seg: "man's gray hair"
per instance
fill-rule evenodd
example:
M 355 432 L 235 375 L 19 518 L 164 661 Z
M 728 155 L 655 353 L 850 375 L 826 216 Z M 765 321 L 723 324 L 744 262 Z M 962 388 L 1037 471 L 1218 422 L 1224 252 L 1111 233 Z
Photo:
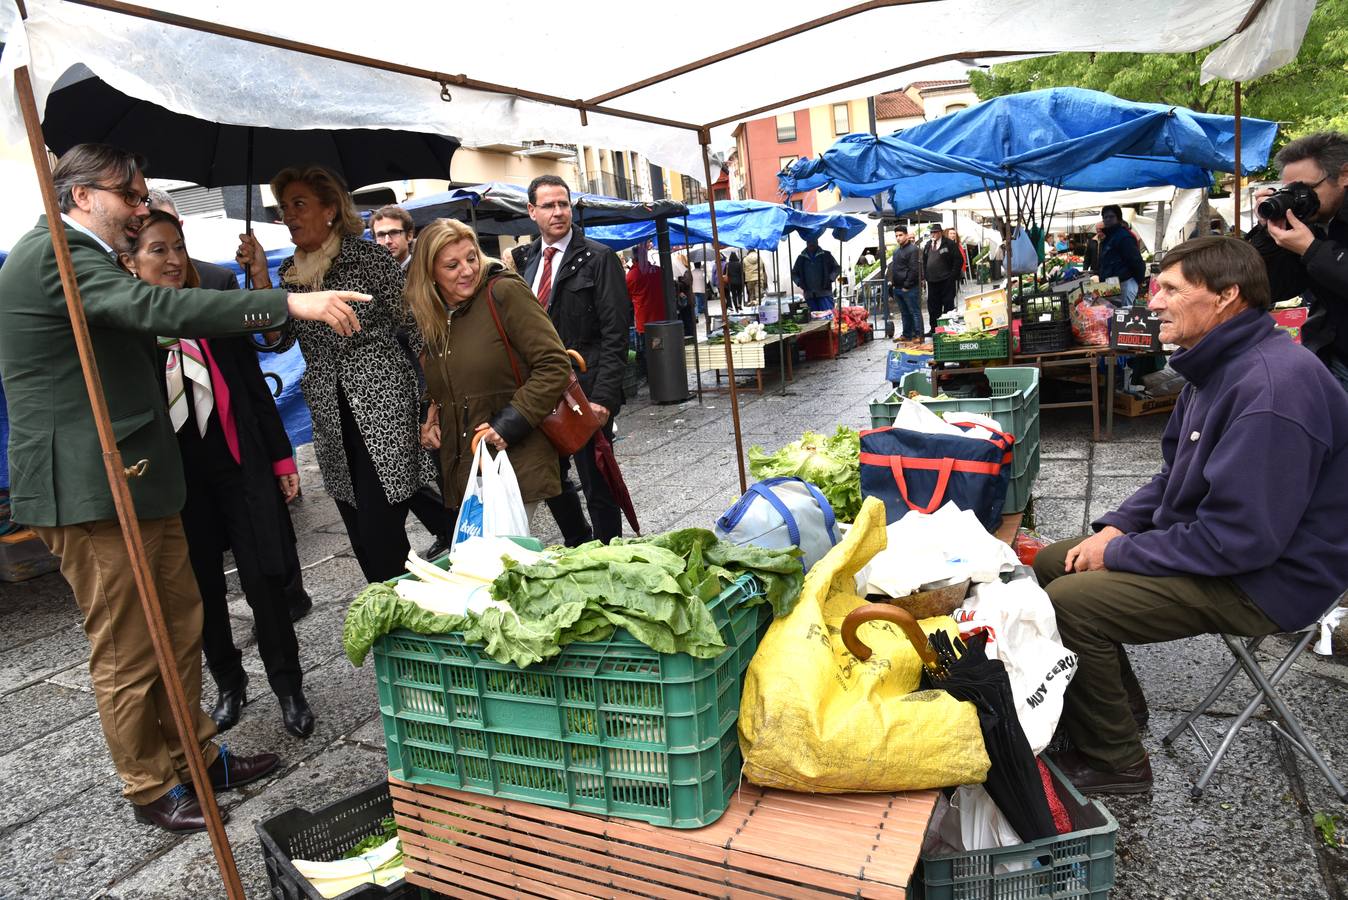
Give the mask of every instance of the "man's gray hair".
M 95 187 L 110 190 L 127 190 L 137 174 L 145 172 L 145 160 L 141 155 L 105 144 L 86 143 L 74 146 L 60 157 L 52 175 L 61 211 L 68 212 L 76 206 L 72 191 L 78 186 Z
M 169 192 L 159 188 L 153 188 L 148 191 L 149 201 L 149 207 L 153 210 L 168 212 L 176 217 L 180 217 L 174 200 Z
M 1339 176 L 1348 164 L 1348 134 L 1340 132 L 1319 132 L 1294 140 L 1277 153 L 1274 160 L 1275 166 L 1280 173 L 1287 164 L 1309 159 L 1314 161 L 1324 175 L 1331 178 Z

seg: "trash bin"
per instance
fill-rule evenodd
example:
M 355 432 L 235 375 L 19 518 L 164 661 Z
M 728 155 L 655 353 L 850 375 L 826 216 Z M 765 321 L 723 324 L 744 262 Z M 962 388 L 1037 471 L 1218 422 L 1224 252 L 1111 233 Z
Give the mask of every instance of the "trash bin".
M 645 352 L 651 401 L 657 403 L 673 403 L 685 401 L 689 396 L 685 358 L 683 325 L 679 320 L 647 322 L 645 329 Z

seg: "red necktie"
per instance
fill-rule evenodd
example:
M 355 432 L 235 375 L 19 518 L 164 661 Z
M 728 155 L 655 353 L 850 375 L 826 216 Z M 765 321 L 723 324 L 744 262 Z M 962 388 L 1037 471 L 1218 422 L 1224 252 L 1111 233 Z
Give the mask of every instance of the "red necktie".
M 552 263 L 553 257 L 559 250 L 555 247 L 546 247 L 544 251 L 544 262 L 537 295 L 540 304 L 547 310 L 552 286 Z

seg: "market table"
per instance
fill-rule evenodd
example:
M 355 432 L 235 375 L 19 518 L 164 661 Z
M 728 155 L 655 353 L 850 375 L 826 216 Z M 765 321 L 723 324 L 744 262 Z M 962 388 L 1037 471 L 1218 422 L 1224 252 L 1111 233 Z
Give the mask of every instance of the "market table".
M 428 785 L 414 785 L 390 778 L 390 792 L 406 858 L 408 883 L 456 897 L 610 897 L 751 896 L 769 898 L 905 898 L 939 792 L 932 790 L 883 794 L 812 795 L 768 790 L 743 782 L 724 815 L 711 826 L 686 830 L 662 828 L 642 822 L 585 814 Z
M 1094 441 L 1101 441 L 1099 361 L 1104 360 L 1109 366 L 1108 380 L 1111 386 L 1106 417 L 1106 429 L 1103 440 L 1111 440 L 1113 423 L 1112 402 L 1113 366 L 1117 351 L 1105 346 L 1087 346 L 1052 352 L 1023 354 L 1015 353 L 1009 363 L 1000 361 L 994 366 L 961 366 L 951 369 L 943 368 L 941 362 L 933 360 L 931 364 L 931 383 L 934 394 L 939 394 L 939 380 L 951 374 L 980 372 L 999 366 L 1032 366 L 1039 369 L 1042 377 L 1043 369 L 1077 366 L 1085 366 L 1088 370 L 1091 398 L 1087 400 L 1052 403 L 1040 402 L 1040 409 L 1091 407 L 1092 412 Z
M 766 368 L 766 351 L 769 346 L 777 346 L 780 353 L 784 353 L 785 378 L 789 382 L 793 377 L 793 362 L 790 344 L 805 335 L 826 330 L 833 324 L 827 321 L 816 321 L 801 326 L 800 331 L 789 334 L 770 334 L 764 340 L 741 344 L 732 343 L 732 358 L 737 376 L 752 371 L 756 376 L 758 394 L 763 392 L 763 373 Z M 718 387 L 725 368 L 724 343 L 697 342 L 695 351 L 693 343 L 685 344 L 685 361 L 687 369 L 698 373 L 710 371 L 715 373 Z

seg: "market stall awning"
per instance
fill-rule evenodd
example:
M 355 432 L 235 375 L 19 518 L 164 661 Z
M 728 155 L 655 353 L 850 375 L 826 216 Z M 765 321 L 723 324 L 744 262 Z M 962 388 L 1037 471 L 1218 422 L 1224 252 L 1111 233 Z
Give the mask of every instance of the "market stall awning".
M 688 22 L 716 22 L 715 28 L 682 28 L 659 40 L 614 8 L 590 7 L 541 18 L 532 5 L 422 4 L 410 20 L 357 0 L 322 4 L 191 0 L 146 0 L 136 7 L 107 0 L 27 0 L 28 20 L 20 26 L 15 0 L 0 0 L 0 35 L 6 42 L 0 91 L 12 99 L 14 67 L 30 64 L 40 111 L 57 79 L 79 62 L 120 92 L 196 118 L 235 125 L 293 128 L 391 128 L 445 134 L 478 144 L 542 139 L 637 151 L 655 163 L 699 179 L 703 174 L 700 137 L 719 148 L 729 144 L 730 129 L 740 121 L 823 102 L 872 95 L 931 73 L 933 66 L 980 65 L 1012 57 L 1064 51 L 1192 52 L 1232 38 L 1241 50 L 1214 53 L 1222 77 L 1248 79 L 1287 61 L 1298 47 L 1315 0 L 1160 0 L 1058 5 L 1047 15 L 1039 0 L 906 0 L 800 7 L 765 16 L 760 5 L 687 0 L 674 15 Z M 557 63 L 558 54 L 596 53 L 623 66 Z M 12 143 L 22 139 L 16 103 L 4 104 L 5 132 Z M 882 57 L 868 51 L 882 35 L 922 35 L 921 41 L 884 40 Z M 243 44 L 244 33 L 268 42 Z
M 831 213 L 809 213 L 781 204 L 755 200 L 718 202 L 716 206 L 716 221 L 722 247 L 775 250 L 787 231 L 817 239 L 826 232 L 838 240 L 849 240 L 866 228 L 865 221 L 854 217 Z M 712 243 L 711 219 L 707 203 L 688 207 L 688 216 L 669 218 L 670 242 L 677 245 Z M 587 236 L 615 249 L 624 249 L 655 237 L 655 222 L 638 222 L 624 225 L 599 226 L 585 229 Z
M 845 135 L 819 157 L 801 161 L 778 177 L 784 194 L 832 186 L 849 196 L 869 196 L 888 190 L 894 209 L 918 209 L 983 190 L 1011 185 L 1054 184 L 1066 189 L 1101 192 L 1153 186 L 1197 187 L 1211 183 L 1211 171 L 1235 171 L 1235 119 L 1163 105 L 1125 101 L 1108 94 L 1076 88 L 1056 88 L 1000 97 L 883 138 L 864 134 Z M 1278 125 L 1258 118 L 1243 120 L 1240 171 L 1248 172 L 1265 166 Z

